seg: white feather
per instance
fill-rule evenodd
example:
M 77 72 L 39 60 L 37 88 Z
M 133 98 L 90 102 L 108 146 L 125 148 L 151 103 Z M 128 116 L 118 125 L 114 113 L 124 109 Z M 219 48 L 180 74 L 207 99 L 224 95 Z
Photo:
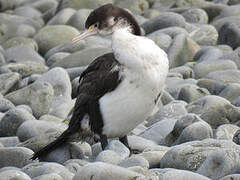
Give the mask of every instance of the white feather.
M 99 101 L 104 123 L 103 129 L 103 133 L 109 137 L 121 137 L 127 134 L 139 124 L 148 118 L 156 107 L 155 100 L 161 91 L 168 72 L 168 61 L 166 53 L 162 50 L 151 40 L 144 37 L 136 36 L 129 33 L 127 29 L 120 29 L 113 32 L 112 45 L 115 57 L 123 67 L 121 74 L 123 80 L 117 88 L 113 91 L 104 95 Z

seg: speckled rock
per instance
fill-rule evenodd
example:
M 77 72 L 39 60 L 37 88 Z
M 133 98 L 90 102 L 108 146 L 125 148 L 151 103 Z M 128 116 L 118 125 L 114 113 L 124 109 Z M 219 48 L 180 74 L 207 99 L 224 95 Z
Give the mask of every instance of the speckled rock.
M 20 37 L 14 37 L 4 42 L 2 46 L 3 46 L 3 48 L 7 50 L 7 49 L 12 47 L 14 46 L 23 45 L 27 45 L 32 48 L 36 51 L 38 51 L 38 46 L 35 40 L 34 40 L 30 38 L 24 37 L 18 36 Z
M 45 133 L 48 133 L 56 131 L 63 132 L 67 127 L 67 125 L 63 123 L 57 122 L 49 122 L 41 120 L 36 121 L 32 120 L 34 121 L 27 121 L 21 124 L 17 131 L 17 135 L 21 141 L 24 141 L 33 137 L 38 136 Z
M 27 45 L 17 45 L 19 46 L 14 46 L 10 48 L 7 49 L 5 53 L 6 61 L 9 62 L 19 62 L 28 61 L 32 61 L 44 64 L 45 62 L 45 60 L 31 47 Z
M 74 27 L 79 30 L 84 30 L 85 28 L 85 21 L 86 21 L 88 16 L 91 12 L 93 10 L 89 9 L 80 9 L 72 15 L 66 23 L 68 25 L 70 25 Z
M 8 166 L 12 166 L 21 168 L 22 167 L 30 163 L 32 163 L 32 159 L 31 161 L 30 158 L 33 153 L 33 151 L 29 149 L 22 147 L 11 147 L 7 148 L 0 148 L 0 168 Z
M 98 47 L 91 47 L 93 48 L 88 48 L 81 51 L 76 52 L 60 60 L 53 64 L 52 65 L 51 67 L 58 67 L 69 68 L 74 67 L 85 66 L 89 64 L 96 58 L 104 54 L 108 53 L 112 51 L 110 48 Z
M 226 124 L 219 126 L 216 130 L 214 134 L 215 138 L 218 139 L 232 140 L 234 136 L 234 135 L 240 128 L 238 126 L 231 124 Z
M 18 128 L 23 122 L 30 120 L 35 120 L 34 116 L 27 111 L 27 110 L 20 108 L 13 108 L 8 111 L 7 111 L 3 117 L 0 122 L 0 136 L 15 136 Z
M 5 170 L 7 171 L 0 172 L 0 174 L 1 180 L 14 180 L 12 179 L 17 180 L 31 180 L 31 179 L 28 175 L 24 173 L 19 170 Z
M 52 85 L 46 82 L 36 82 L 26 87 L 13 92 L 7 95 L 6 98 L 8 99 L 16 105 L 19 105 L 24 104 L 29 105 L 32 109 L 35 116 L 38 117 L 43 116 L 41 115 L 46 114 L 49 112 L 51 105 L 51 104 L 53 101 L 54 95 L 54 91 Z
M 197 173 L 201 174 L 208 177 L 212 179 L 220 179 L 220 178 L 229 174 L 233 173 L 233 169 L 239 165 L 240 158 L 239 153 L 239 149 L 238 151 L 230 149 L 226 149 L 217 151 L 211 153 L 199 168 L 197 171 Z
M 183 29 L 186 25 L 186 22 L 184 18 L 180 15 L 175 13 L 169 12 L 166 12 L 162 13 L 158 16 L 154 18 L 153 18 L 141 25 L 144 30 L 145 30 L 146 34 L 148 34 L 155 31 L 159 29 L 161 29 L 174 26 L 183 27 Z
M 5 112 L 9 110 L 10 109 L 14 108 L 15 107 L 13 103 L 7 99 L 6 99 L 2 97 L 2 99 L 0 96 L 0 112 Z
M 189 34 L 192 39 L 200 45 L 216 45 L 218 40 L 218 33 L 215 27 L 211 25 L 199 25 L 196 30 L 194 30 Z
M 21 77 L 20 74 L 16 73 L 13 73 L 12 72 L 8 73 L 0 74 L 0 93 L 4 95 L 8 93 L 17 86 L 19 82 Z
M 39 31 L 35 36 L 34 38 L 38 44 L 40 53 L 43 54 L 44 54 L 49 50 L 54 47 L 58 45 L 63 44 L 72 40 L 72 38 L 79 34 L 79 31 L 76 29 L 70 26 L 64 25 L 54 25 L 50 26 L 46 26 Z M 62 38 L 59 38 L 60 37 Z
M 22 61 L 24 62 L 14 63 L 9 63 L 9 64 L 2 66 L 9 69 L 13 72 L 15 72 L 19 73 L 22 77 L 23 78 L 29 76 L 33 74 L 42 74 L 48 71 L 48 67 L 41 63 L 37 62 L 27 61 Z
M 218 127 L 220 125 L 229 123 L 233 123 L 237 121 L 240 115 L 240 110 L 230 104 L 230 102 L 225 99 L 218 96 L 210 95 L 203 97 L 195 101 L 194 101 L 185 107 L 187 107 L 188 112 L 198 114 L 203 120 L 207 122 L 214 128 Z
M 74 174 L 69 171 L 63 166 L 59 164 L 55 163 L 41 162 L 37 162 L 39 163 L 33 163 L 26 166 L 22 168 L 23 172 L 24 172 L 30 176 L 32 178 L 34 178 L 43 175 L 53 173 L 55 173 L 59 175 L 65 180 L 72 180 Z
M 77 173 L 73 178 L 73 180 L 81 180 L 88 179 L 92 177 L 93 177 L 97 180 L 103 179 L 106 180 L 112 180 L 114 176 L 115 179 L 127 180 L 132 179 L 137 179 L 141 177 L 143 178 L 143 175 L 140 174 L 132 171 L 125 168 L 122 168 L 118 166 L 112 165 L 105 163 L 98 162 L 96 163 L 92 163 L 87 165 L 80 169 Z
M 52 101 L 50 105 L 49 114 L 56 116 L 60 118 L 65 119 L 70 111 L 73 107 L 74 103 L 71 98 L 71 93 L 72 89 L 71 88 L 71 84 L 68 73 L 65 69 L 59 67 L 55 68 L 54 68 L 47 72 L 42 75 L 35 83 L 41 82 L 42 83 L 50 83 L 53 88 L 54 92 L 54 95 Z
M 59 12 L 52 18 L 47 22 L 47 25 L 58 25 L 62 24 L 63 25 L 67 23 L 68 21 L 76 11 L 77 10 L 75 10 L 71 8 L 65 8 L 63 9 Z

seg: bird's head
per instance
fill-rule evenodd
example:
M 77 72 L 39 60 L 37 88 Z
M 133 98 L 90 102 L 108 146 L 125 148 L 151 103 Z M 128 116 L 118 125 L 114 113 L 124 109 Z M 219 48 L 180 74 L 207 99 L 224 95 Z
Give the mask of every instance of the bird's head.
M 96 35 L 104 36 L 112 34 L 114 31 L 120 28 L 128 28 L 130 32 L 136 35 L 140 35 L 141 33 L 140 28 L 137 22 L 131 14 L 127 11 L 121 8 L 114 6 L 111 4 L 106 4 L 92 11 L 88 17 L 85 23 L 85 31 L 81 34 L 80 34 L 73 39 L 72 42 L 75 43 L 89 36 Z

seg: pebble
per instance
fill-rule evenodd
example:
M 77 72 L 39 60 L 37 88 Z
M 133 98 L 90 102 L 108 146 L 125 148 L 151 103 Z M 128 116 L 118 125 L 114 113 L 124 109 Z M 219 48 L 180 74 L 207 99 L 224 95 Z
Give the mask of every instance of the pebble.
M 56 67 L 43 74 L 39 79 L 37 79 L 35 83 L 48 83 L 52 86 L 54 91 L 54 95 L 50 105 L 48 114 L 50 114 L 60 118 L 65 119 L 66 118 L 73 107 L 74 103 L 71 98 L 71 93 L 72 91 L 70 79 L 68 74 L 66 70 L 60 67 Z
M 77 11 L 71 8 L 66 8 L 64 9 L 63 9 L 59 12 L 52 18 L 47 22 L 47 25 L 62 25 L 67 24 L 68 21 L 75 13 Z
M 5 50 L 6 50 L 15 46 L 24 45 L 26 45 L 32 48 L 33 50 L 38 51 L 38 45 L 35 40 L 34 40 L 31 38 L 19 36 L 18 37 L 14 37 L 4 42 L 3 45 L 2 45 Z
M 16 105 L 18 105 L 25 104 L 30 106 L 33 111 L 33 114 L 38 118 L 43 115 L 49 113 L 54 97 L 54 91 L 53 87 L 50 83 L 46 82 L 36 82 L 34 83 L 29 85 L 24 88 L 18 90 L 8 94 L 8 95 L 5 97 Z
M 184 18 L 184 17 L 179 14 L 170 12 L 166 12 L 162 13 L 158 16 L 151 19 L 147 21 L 141 25 L 144 30 L 145 30 L 146 34 L 148 34 L 157 30 L 166 28 L 175 26 L 184 28 L 186 26 L 186 22 Z
M 13 103 L 7 99 L 6 99 L 2 97 L 2 99 L 0 96 L 0 112 L 5 112 L 9 110 L 10 109 L 14 108 L 15 107 Z
M 189 9 L 185 11 L 181 14 L 183 16 L 187 22 L 191 23 L 206 24 L 208 23 L 208 16 L 206 12 L 202 9 L 196 8 L 191 8 L 193 9 Z
M 119 154 L 118 155 L 115 151 L 109 150 L 105 150 L 101 152 L 100 152 L 96 158 L 97 163 L 98 162 L 102 162 L 115 165 L 119 164 L 122 160 L 122 159 Z
M 31 120 L 35 120 L 35 117 L 30 113 L 26 110 L 21 108 L 13 108 L 11 109 L 5 113 L 5 114 L 2 118 L 0 122 L 0 135 L 1 137 L 8 136 L 15 136 L 18 128 L 23 122 Z
M 234 136 L 234 135 L 240 128 L 238 126 L 231 124 L 226 124 L 219 126 L 216 130 L 214 134 L 215 138 L 218 139 L 232 140 Z
M 151 39 L 162 49 L 166 52 L 167 52 L 167 51 L 170 46 L 172 42 L 172 38 L 168 35 L 160 32 L 159 31 L 155 31 L 155 32 L 148 34 L 147 37 Z
M 14 147 L 20 142 L 18 137 L 16 136 L 13 136 L 9 137 L 0 137 L 0 143 L 5 147 Z
M 73 38 L 79 34 L 79 31 L 76 29 L 70 26 L 64 25 L 52 25 L 50 26 L 46 26 L 39 31 L 34 37 L 34 38 L 38 44 L 39 48 L 39 52 L 43 55 L 49 50 L 54 47 L 71 41 L 72 39 Z M 60 37 L 62 38 L 59 38 Z
M 120 1 L 115 1 L 115 4 L 120 7 L 122 8 L 126 8 L 128 9 L 135 14 L 141 14 L 149 8 L 149 4 L 148 4 L 147 0 L 137 0 L 139 1 L 131 0 L 124 0 Z
M 186 106 L 187 109 L 189 113 L 194 113 L 199 115 L 202 119 L 208 123 L 214 128 L 218 127 L 219 125 L 237 122 L 240 115 L 240 111 L 237 108 L 230 104 L 231 103 L 227 100 L 218 96 L 211 95 L 207 95 L 207 96 L 201 98 L 194 101 Z
M 46 174 L 38 176 L 32 179 L 35 180 L 64 180 L 62 176 L 61 176 L 56 173 L 48 173 L 50 174 Z
M 21 62 L 26 61 L 31 61 L 40 63 L 44 64 L 45 62 L 45 61 L 42 56 L 39 55 L 33 48 L 28 45 L 17 45 L 19 46 L 14 46 L 7 49 L 5 52 L 6 61 L 9 63 Z
M 234 143 L 238 144 L 239 146 L 240 144 L 240 130 L 237 130 L 233 136 L 233 139 L 232 139 Z
M 25 173 L 29 175 L 32 179 L 38 177 L 42 175 L 45 175 L 53 173 L 57 174 L 63 178 L 61 179 L 68 180 L 72 180 L 74 174 L 72 173 L 68 170 L 62 165 L 56 163 L 48 162 L 35 162 L 37 163 L 32 163 L 23 167 L 22 170 Z
M 5 170 L 7 171 L 0 172 L 0 174 L 1 180 L 14 180 L 12 179 L 17 180 L 31 180 L 31 179 L 28 175 L 23 172 L 19 170 Z
M 219 81 L 225 83 L 225 84 L 230 83 L 240 83 L 240 71 L 238 70 L 232 69 L 234 70 L 223 70 L 215 71 L 210 73 L 205 77 L 207 78 Z
M 18 84 L 21 78 L 20 74 L 11 72 L 8 73 L 0 74 L 0 93 L 4 95 L 5 95 L 15 88 Z
M 85 8 L 94 9 L 108 3 L 113 3 L 113 0 L 82 0 L 80 1 L 76 0 L 72 0 L 74 1 L 69 1 L 69 4 L 68 2 L 67 7 L 74 8 L 74 9 L 78 9 Z
M 206 88 L 210 93 L 214 95 L 218 95 L 226 86 L 226 85 L 218 81 L 209 79 L 201 78 L 203 79 L 199 79 L 197 83 L 198 86 L 202 88 Z
M 239 92 L 240 88 L 240 85 L 237 83 L 231 83 L 227 84 L 225 88 L 220 92 L 219 96 L 220 96 L 230 101 L 231 102 L 235 99 L 240 96 Z
M 112 180 L 114 176 L 114 179 L 128 180 L 131 179 L 138 179 L 142 177 L 143 179 L 143 175 L 140 174 L 122 167 L 117 166 L 105 163 L 99 162 L 95 162 L 97 163 L 91 163 L 87 165 L 80 169 L 77 173 L 73 178 L 73 180 L 78 180 L 91 179 L 91 177 L 95 177 L 93 178 L 97 179 Z
M 240 179 L 240 174 L 230 174 L 232 175 L 228 175 L 221 178 L 218 180 L 235 180 Z
M 110 150 L 115 152 L 122 158 L 120 159 L 124 159 L 127 158 L 130 154 L 130 152 L 128 148 L 123 144 L 121 142 L 117 140 L 111 140 L 108 145 L 105 149 L 106 150 Z
M 44 0 L 40 1 L 36 1 L 32 3 L 31 4 L 32 7 L 38 10 L 43 13 L 50 9 L 55 7 L 57 6 L 57 2 L 53 0 Z
M 70 53 L 64 52 L 58 52 L 54 54 L 48 58 L 46 64 L 49 66 L 51 66 L 55 63 L 66 57 L 70 55 Z
M 31 155 L 32 157 L 33 151 L 27 148 L 21 147 L 3 147 L 5 148 L 0 148 L 0 168 L 8 166 L 12 166 L 21 168 L 28 164 L 32 163 L 32 160 L 30 160 Z

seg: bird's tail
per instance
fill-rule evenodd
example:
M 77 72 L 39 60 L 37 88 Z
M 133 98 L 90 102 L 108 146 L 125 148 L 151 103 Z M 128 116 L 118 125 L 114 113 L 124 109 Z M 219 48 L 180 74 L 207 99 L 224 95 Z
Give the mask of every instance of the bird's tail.
M 38 151 L 34 153 L 34 155 L 30 158 L 33 160 L 41 157 L 51 152 L 55 149 L 60 146 L 67 141 L 70 136 L 72 133 L 72 132 L 69 128 L 67 129 L 55 140 Z

